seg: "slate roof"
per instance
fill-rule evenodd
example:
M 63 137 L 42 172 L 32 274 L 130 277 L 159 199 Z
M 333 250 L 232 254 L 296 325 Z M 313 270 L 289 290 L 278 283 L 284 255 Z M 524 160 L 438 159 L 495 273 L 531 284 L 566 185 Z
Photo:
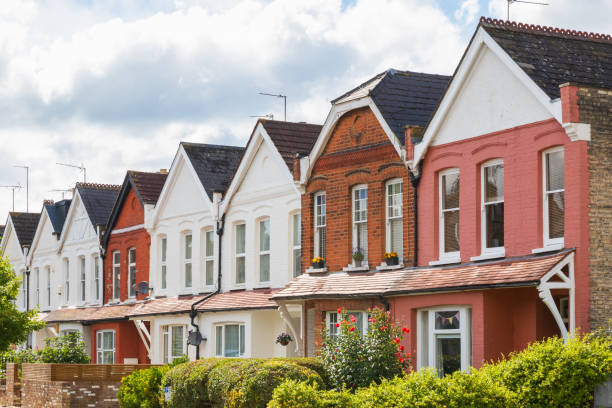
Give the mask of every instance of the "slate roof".
M 426 126 L 437 107 L 452 77 L 441 75 L 389 69 L 365 82 L 357 87 L 332 101 L 334 104 L 366 96 L 370 96 L 381 113 L 384 119 L 400 142 L 404 144 L 405 127 L 409 125 Z
M 312 149 L 320 133 L 322 126 L 314 124 L 289 122 L 261 119 L 257 121 L 262 124 L 268 134 L 291 172 L 293 169 L 293 160 L 296 152 L 302 155 L 308 155 Z
M 45 210 L 46 210 L 52 225 L 54 231 L 58 236 L 61 234 L 71 202 L 70 198 L 53 203 L 46 203 L 44 206 Z
M 181 143 L 203 186 L 210 199 L 212 199 L 213 192 L 223 192 L 227 189 L 235 171 L 238 166 L 244 150 L 242 147 L 181 142 Z
M 454 291 L 506 287 L 535 286 L 540 283 L 540 279 L 558 263 L 564 259 L 573 250 L 566 250 L 550 255 L 533 255 L 483 263 L 470 263 L 456 266 L 429 268 L 416 268 L 400 270 L 359 273 L 304 274 L 293 280 L 279 292 L 272 296 L 273 299 L 341 298 L 360 296 L 360 297 L 401 294 L 405 295 L 443 291 Z
M 167 173 L 149 172 L 144 172 L 129 170 L 128 172 L 128 176 L 137 195 L 144 204 L 156 204 L 165 182 L 167 178 Z
M 11 218 L 14 229 L 19 242 L 22 247 L 31 245 L 36 231 L 41 213 L 10 212 L 9 217 Z
M 75 185 L 79 192 L 91 221 L 94 226 L 101 225 L 106 225 L 112 210 L 114 204 L 118 196 L 121 186 L 117 185 L 100 184 L 92 183 L 79 183 Z
M 608 89 L 612 89 L 612 37 L 607 35 L 588 33 L 542 26 L 537 26 L 486 18 L 481 18 L 480 25 L 551 99 L 560 98 L 560 92 L 559 85 L 569 82 L 584 85 Z
M 5 227 L 5 225 L 0 225 L 0 238 L 4 235 Z

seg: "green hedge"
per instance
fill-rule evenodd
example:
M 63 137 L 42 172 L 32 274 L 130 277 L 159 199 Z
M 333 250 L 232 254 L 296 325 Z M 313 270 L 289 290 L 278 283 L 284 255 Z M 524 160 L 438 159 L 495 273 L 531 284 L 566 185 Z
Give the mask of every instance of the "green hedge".
M 159 408 L 163 406 L 163 397 L 161 385 L 162 376 L 168 371 L 169 366 L 159 366 L 141 370 L 137 370 L 128 376 L 122 378 L 122 384 L 117 396 L 121 408 Z
M 265 407 L 270 399 L 275 388 L 285 380 L 290 379 L 325 387 L 326 383 L 323 376 L 319 373 L 325 373 L 322 365 L 315 359 L 304 358 L 288 359 L 225 359 L 211 358 L 185 363 L 177 366 L 168 371 L 162 381 L 162 386 L 170 386 L 171 392 L 171 399 L 165 403 L 167 407 L 200 407 L 209 404 L 220 407 Z
M 572 339 L 565 343 L 559 338 L 552 338 L 532 345 L 522 352 L 513 354 L 508 358 L 496 364 L 487 364 L 480 369 L 469 372 L 456 372 L 440 379 L 432 370 L 424 370 L 391 380 L 383 380 L 381 384 L 359 389 L 353 395 L 346 390 L 339 392 L 321 390 L 315 385 L 287 381 L 276 389 L 269 407 L 274 408 L 327 408 L 414 407 L 419 408 L 444 406 L 448 408 L 471 407 L 580 407 L 589 406 L 594 388 L 605 381 L 612 372 L 612 340 L 586 336 Z

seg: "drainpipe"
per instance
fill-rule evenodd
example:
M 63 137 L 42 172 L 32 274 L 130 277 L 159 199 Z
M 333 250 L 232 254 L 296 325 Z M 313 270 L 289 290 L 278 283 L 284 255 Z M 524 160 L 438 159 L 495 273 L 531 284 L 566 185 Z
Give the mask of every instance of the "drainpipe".
M 417 167 L 418 169 L 418 175 L 415 176 L 412 171 L 409 172 L 410 180 L 413 187 L 414 193 L 413 211 L 414 217 L 414 230 L 413 234 L 414 250 L 413 267 L 418 266 L 418 187 L 422 174 L 422 161 L 420 161 Z

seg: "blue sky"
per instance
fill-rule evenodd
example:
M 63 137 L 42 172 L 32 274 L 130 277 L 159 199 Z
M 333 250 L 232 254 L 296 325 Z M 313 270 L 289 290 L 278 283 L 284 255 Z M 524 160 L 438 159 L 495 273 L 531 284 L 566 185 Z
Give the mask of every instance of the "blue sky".
M 180 140 L 241 145 L 247 141 L 255 119 L 248 116 L 271 114 L 282 120 L 282 103 L 278 99 L 259 96 L 258 91 L 288 94 L 288 120 L 322 123 L 330 107 L 330 100 L 387 68 L 446 74 L 452 73 L 481 15 L 504 17 L 505 0 L 205 0 L 19 0 L 0 3 L 0 184 L 25 183 L 25 172 L 12 165 L 30 165 L 30 210 L 40 211 L 43 199 L 61 199 L 61 194 L 50 190 L 70 188 L 80 177 L 79 171 L 57 166 L 55 162 L 82 163 L 87 167 L 88 181 L 120 184 L 127 169 L 150 171 L 169 167 Z M 513 5 L 511 17 L 515 20 L 585 30 L 611 33 L 612 1 L 547 0 L 551 6 Z M 0 189 L 0 219 L 11 209 L 11 190 Z M 25 189 L 16 196 L 16 210 L 25 211 Z

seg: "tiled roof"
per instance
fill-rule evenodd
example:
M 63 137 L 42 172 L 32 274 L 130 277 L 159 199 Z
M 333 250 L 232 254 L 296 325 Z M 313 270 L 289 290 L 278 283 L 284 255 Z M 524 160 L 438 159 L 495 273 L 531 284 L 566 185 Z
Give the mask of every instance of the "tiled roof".
M 4 235 L 5 227 L 5 225 L 0 225 L 0 238 Z
M 235 146 L 216 145 L 181 142 L 181 143 L 199 178 L 210 199 L 212 199 L 213 192 L 224 192 L 227 188 L 240 161 L 244 148 Z
M 90 183 L 79 183 L 75 185 L 79 192 L 91 221 L 94 226 L 107 224 L 109 217 L 120 190 L 121 186 L 117 185 L 113 185 Z
M 606 35 L 580 32 L 543 26 L 537 26 L 491 19 L 482 17 L 479 24 L 551 99 L 560 97 L 559 85 L 569 82 L 577 84 L 612 89 L 612 36 Z
M 431 268 L 416 268 L 400 270 L 363 273 L 334 273 L 322 275 L 304 274 L 290 282 L 286 287 L 272 297 L 273 299 L 310 298 L 326 297 L 331 298 L 341 298 L 357 296 L 372 296 L 402 294 L 416 294 L 424 292 L 449 291 L 512 286 L 536 286 L 544 275 L 572 251 L 566 250 L 551 255 L 531 255 L 526 257 L 508 258 L 503 260 L 483 263 L 471 263 L 455 266 Z
M 30 246 L 32 243 L 40 217 L 40 213 L 9 212 L 9 214 L 17 237 L 21 246 Z
M 49 312 L 43 320 L 47 323 L 74 322 L 82 322 L 93 323 L 98 321 L 115 320 L 127 320 L 129 313 L 140 305 L 135 303 L 133 304 L 111 305 L 105 305 L 101 307 L 69 308 L 65 308 L 59 309 Z
M 144 204 L 156 204 L 159 196 L 162 190 L 167 177 L 167 173 L 145 172 L 128 170 L 128 175 L 137 194 Z
M 332 101 L 334 104 L 366 96 L 370 96 L 381 113 L 384 119 L 400 142 L 404 144 L 405 127 L 409 125 L 426 126 L 433 114 L 441 99 L 451 78 L 448 76 L 390 69 L 365 82 L 359 86 Z
M 186 312 L 190 311 L 192 304 L 206 296 L 206 294 L 201 295 L 160 298 L 147 300 L 139 304 L 137 308 L 130 312 L 130 317 L 166 314 L 173 314 Z
M 305 155 L 309 154 L 317 139 L 323 126 L 312 124 L 277 121 L 273 120 L 259 119 L 258 122 L 262 124 L 268 134 L 291 172 L 293 168 L 293 161 L 295 154 Z
M 66 217 L 71 203 L 71 199 L 65 199 L 67 200 L 62 200 L 55 203 L 50 203 L 43 205 L 47 212 L 53 228 L 54 232 L 59 235 L 61 234 Z
M 233 291 L 220 293 L 214 295 L 210 298 L 197 306 L 197 310 L 207 312 L 207 311 L 214 312 L 236 310 L 274 308 L 278 307 L 275 302 L 269 299 L 280 289 L 258 289 L 252 290 Z

